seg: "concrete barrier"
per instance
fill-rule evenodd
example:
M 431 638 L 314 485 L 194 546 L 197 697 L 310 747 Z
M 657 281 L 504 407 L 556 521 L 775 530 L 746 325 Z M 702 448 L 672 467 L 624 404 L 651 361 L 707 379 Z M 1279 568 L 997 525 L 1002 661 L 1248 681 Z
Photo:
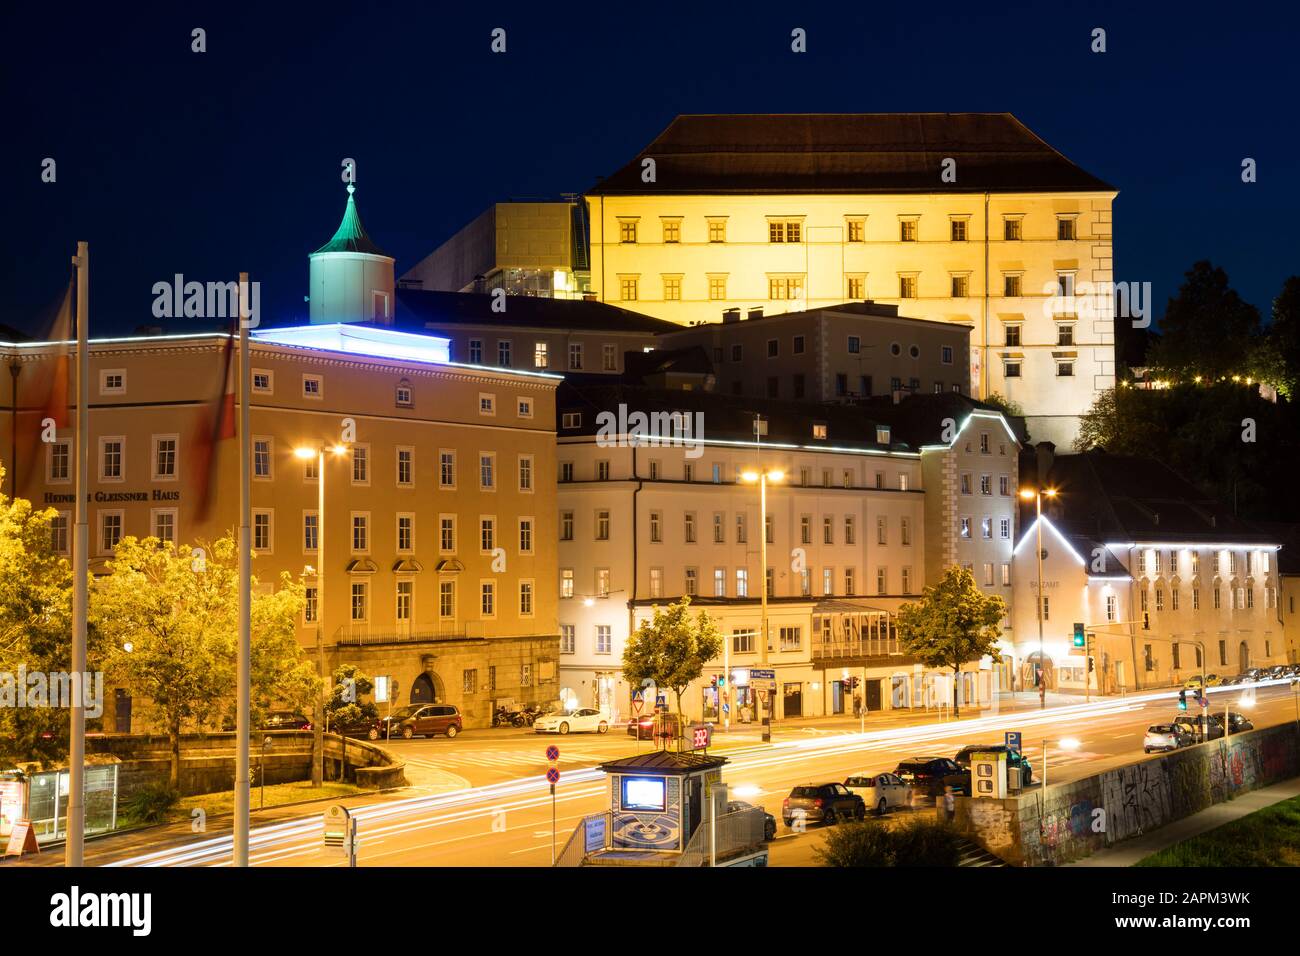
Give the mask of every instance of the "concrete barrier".
M 1000 800 L 962 797 L 957 800 L 956 824 L 985 849 L 1012 864 L 1026 866 L 1055 865 L 1085 857 L 1102 848 L 1136 837 L 1243 793 L 1300 775 L 1300 725 L 1290 723 L 1231 736 L 1116 768 L 1086 778 L 1027 791 L 1016 797 Z

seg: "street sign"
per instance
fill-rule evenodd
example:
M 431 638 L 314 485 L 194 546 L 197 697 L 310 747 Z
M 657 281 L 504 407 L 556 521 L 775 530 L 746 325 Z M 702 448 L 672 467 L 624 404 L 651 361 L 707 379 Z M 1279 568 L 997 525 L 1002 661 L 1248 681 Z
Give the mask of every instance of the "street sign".
M 553 762 L 558 761 L 559 757 L 559 750 L 557 746 L 553 745 L 549 745 L 546 750 L 546 756 L 547 760 Z
M 711 725 L 705 724 L 697 724 L 691 726 L 692 736 L 692 750 L 698 750 L 707 749 L 711 742 Z
M 771 681 L 775 680 L 775 673 L 774 669 L 762 669 L 750 668 L 749 673 L 750 680 L 766 680 Z
M 357 841 L 356 837 L 357 822 L 343 805 L 336 804 L 329 807 L 324 814 L 324 848 L 329 855 L 342 856 L 349 861 L 348 866 L 355 866 Z
M 643 704 L 643 700 L 639 694 L 635 694 L 632 699 L 631 707 L 634 714 L 640 714 Z
M 553 766 L 546 771 L 546 780 L 552 785 L 557 784 L 560 778 L 560 773 L 558 769 Z
M 606 843 L 606 818 L 603 813 L 586 818 L 584 825 L 584 850 L 589 853 L 604 850 Z
M 1009 748 L 1019 752 L 1021 749 L 1022 733 L 1017 731 L 1009 731 L 1005 733 L 1005 745 Z

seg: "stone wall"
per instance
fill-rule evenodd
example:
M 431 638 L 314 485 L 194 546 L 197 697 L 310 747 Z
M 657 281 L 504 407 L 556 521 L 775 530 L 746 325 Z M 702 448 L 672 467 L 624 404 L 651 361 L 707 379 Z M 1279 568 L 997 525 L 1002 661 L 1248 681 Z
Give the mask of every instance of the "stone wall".
M 170 746 L 166 736 L 143 734 L 87 737 L 87 755 L 110 755 L 119 759 L 119 795 L 123 799 L 142 787 L 167 783 L 170 772 Z M 235 736 L 232 732 L 182 736 L 180 790 L 186 796 L 229 790 L 234 787 Z M 342 774 L 362 787 L 379 788 L 405 785 L 403 762 L 386 751 L 366 741 L 347 739 L 345 770 L 343 766 L 344 749 L 341 738 L 329 733 L 325 738 L 327 766 L 336 778 Z M 273 739 L 265 753 L 265 783 L 274 784 L 310 779 L 313 737 L 310 731 L 271 731 L 256 733 L 251 744 L 252 786 L 262 783 L 261 741 L 265 736 Z
M 980 845 L 1014 865 L 1054 865 L 1085 857 L 1098 850 L 1151 831 L 1240 794 L 1300 775 L 1300 726 L 1290 723 L 1237 735 L 1113 769 L 1097 775 L 1048 787 L 1045 799 L 1039 790 L 1003 800 L 960 798 L 957 802 L 957 821 Z

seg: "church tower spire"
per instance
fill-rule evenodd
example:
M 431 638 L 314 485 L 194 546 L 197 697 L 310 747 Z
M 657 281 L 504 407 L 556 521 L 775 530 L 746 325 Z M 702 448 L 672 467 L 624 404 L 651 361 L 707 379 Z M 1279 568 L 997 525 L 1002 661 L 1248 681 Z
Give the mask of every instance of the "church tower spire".
M 386 254 L 370 237 L 363 225 L 355 201 L 355 184 L 349 183 L 347 203 L 339 226 L 332 238 L 309 256 L 309 311 L 311 324 L 328 324 L 354 322 L 374 322 L 387 325 L 393 323 L 394 287 L 394 259 Z

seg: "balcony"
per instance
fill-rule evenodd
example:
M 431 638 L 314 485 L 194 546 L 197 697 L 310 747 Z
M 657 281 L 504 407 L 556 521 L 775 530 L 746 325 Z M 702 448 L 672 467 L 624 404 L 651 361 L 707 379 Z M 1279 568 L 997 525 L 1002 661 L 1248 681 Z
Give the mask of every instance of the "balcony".
M 904 653 L 898 640 L 894 615 L 883 610 L 859 606 L 846 601 L 822 601 L 813 609 L 811 652 L 814 663 L 865 666 L 909 665 L 916 662 L 914 658 Z
M 448 621 L 439 623 L 432 627 L 417 628 L 409 626 L 386 630 L 368 624 L 352 623 L 340 626 L 334 633 L 335 644 L 342 646 L 363 646 L 482 639 L 484 635 L 483 621 L 461 622 Z

